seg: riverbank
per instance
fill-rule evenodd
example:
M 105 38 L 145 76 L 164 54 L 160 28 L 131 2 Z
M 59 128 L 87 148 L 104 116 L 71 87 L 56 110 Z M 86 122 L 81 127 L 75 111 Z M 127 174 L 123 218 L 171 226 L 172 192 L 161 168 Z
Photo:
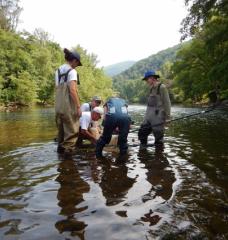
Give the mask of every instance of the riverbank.
M 11 112 L 19 110 L 26 108 L 27 108 L 30 106 L 28 105 L 16 102 L 12 102 L 4 105 L 0 105 L 0 112 Z
M 38 103 L 27 105 L 29 104 L 24 104 L 16 102 L 12 102 L 4 105 L 0 105 L 0 112 L 12 112 L 20 110 L 27 109 L 34 107 L 54 107 L 54 104 L 44 104 Z
M 42 104 L 38 103 L 30 105 L 28 105 L 16 102 L 12 102 L 5 105 L 0 105 L 0 112 L 12 112 L 20 110 L 27 108 L 30 108 L 35 106 L 40 107 L 54 107 L 54 104 Z M 210 107 L 214 105 L 223 105 L 227 106 L 228 104 L 228 99 L 223 99 L 223 100 L 217 103 L 202 102 L 191 103 L 182 102 L 184 103 L 172 103 L 172 106 L 178 105 L 176 106 L 194 107 Z M 144 105 L 146 104 L 142 104 L 134 103 L 131 105 Z

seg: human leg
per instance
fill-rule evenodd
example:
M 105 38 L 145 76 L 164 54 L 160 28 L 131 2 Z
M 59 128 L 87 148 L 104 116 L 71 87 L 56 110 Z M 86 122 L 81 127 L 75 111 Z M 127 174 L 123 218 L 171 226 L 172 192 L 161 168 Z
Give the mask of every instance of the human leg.
M 105 145 L 109 143 L 111 139 L 113 130 L 115 129 L 116 125 L 116 123 L 114 119 L 110 116 L 111 117 L 107 117 L 104 123 L 104 127 L 103 132 L 101 136 L 97 141 L 96 148 L 96 157 L 102 157 L 102 151 Z
M 59 153 L 63 153 L 64 151 L 64 146 L 63 148 L 62 144 L 64 141 L 64 135 L 63 122 L 60 114 L 56 114 L 56 124 L 58 131 L 57 141 L 58 143 L 57 152 Z
M 64 140 L 63 144 L 62 144 L 64 148 L 69 150 L 70 151 L 74 150 L 75 149 L 75 145 L 77 141 L 79 133 L 79 119 L 73 116 L 64 116 L 63 126 L 64 130 Z
M 153 128 L 153 133 L 155 140 L 155 145 L 163 145 L 164 139 L 164 127 L 161 127 L 157 128 Z
M 151 124 L 149 123 L 142 123 L 138 132 L 138 139 L 139 139 L 142 146 L 147 145 L 147 140 L 149 135 L 152 131 Z
M 127 153 L 128 148 L 127 139 L 129 131 L 130 124 L 130 120 L 129 117 L 123 117 L 119 119 L 117 125 L 119 129 L 119 132 L 118 143 L 120 151 L 120 155 L 123 155 Z

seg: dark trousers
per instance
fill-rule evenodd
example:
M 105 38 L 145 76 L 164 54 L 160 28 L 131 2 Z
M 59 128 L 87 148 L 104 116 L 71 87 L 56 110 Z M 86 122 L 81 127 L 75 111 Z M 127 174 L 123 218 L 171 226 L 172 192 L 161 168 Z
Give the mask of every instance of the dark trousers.
M 127 152 L 128 146 L 127 142 L 127 138 L 129 131 L 130 123 L 130 119 L 128 115 L 126 114 L 127 115 L 121 114 L 123 115 L 118 115 L 112 114 L 114 115 L 107 115 L 105 120 L 104 123 L 104 127 L 102 136 L 101 136 L 97 142 L 96 149 L 96 154 L 100 156 L 103 149 L 103 147 L 111 141 L 112 134 L 114 130 L 118 127 L 119 131 L 118 141 L 118 145 L 120 150 L 120 154 L 124 154 Z
M 164 131 L 164 129 L 157 129 L 152 127 L 150 123 L 142 123 L 138 132 L 138 139 L 139 139 L 141 144 L 147 144 L 147 142 L 149 134 L 153 133 L 155 140 L 155 144 L 159 144 L 163 143 Z

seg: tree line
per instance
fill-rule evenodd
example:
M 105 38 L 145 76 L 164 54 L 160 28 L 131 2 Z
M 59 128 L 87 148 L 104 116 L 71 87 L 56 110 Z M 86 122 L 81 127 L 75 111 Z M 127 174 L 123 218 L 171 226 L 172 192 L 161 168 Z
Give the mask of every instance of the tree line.
M 190 6 L 188 16 L 183 20 L 181 29 L 182 39 L 186 39 L 187 37 L 191 37 L 192 41 L 184 46 L 177 54 L 176 60 L 173 64 L 172 71 L 175 87 L 178 91 L 182 93 L 184 100 L 203 101 L 207 98 L 209 92 L 213 90 L 219 93 L 221 98 L 228 98 L 228 16 L 228 0 L 207 0 L 203 1 L 199 0 L 193 1 L 185 0 L 185 5 Z
M 126 96 L 130 102 L 145 102 L 145 96 L 148 90 L 145 83 L 141 81 L 144 72 L 149 69 L 154 69 L 160 74 L 161 80 L 168 85 L 172 101 L 177 102 L 187 102 L 192 103 L 208 101 L 208 95 L 212 90 L 219 94 L 221 99 L 228 99 L 228 15 L 228 0 L 185 0 L 185 4 L 189 7 L 189 12 L 185 19 L 183 19 L 180 31 L 182 34 L 182 40 L 188 40 L 172 48 L 167 49 L 140 61 L 135 64 L 129 69 L 118 75 L 113 77 L 115 89 L 123 96 Z
M 33 103 L 48 104 L 53 104 L 54 100 L 54 72 L 59 66 L 65 62 L 63 52 L 59 44 L 51 41 L 48 33 L 41 29 L 36 29 L 33 34 L 26 32 L 16 32 L 16 27 L 18 23 L 19 16 L 21 9 L 18 4 L 18 0 L 1 0 L 0 3 L 0 74 L 0 104 L 7 104 L 13 102 L 20 104 L 29 105 Z M 94 95 L 99 95 L 104 99 L 113 94 L 112 85 L 112 79 L 104 74 L 104 70 L 97 67 L 98 60 L 96 54 L 90 54 L 78 44 L 74 49 L 80 53 L 83 64 L 82 67 L 77 68 L 80 78 L 79 92 L 81 101 L 88 101 Z
M 97 56 L 89 53 L 79 45 L 74 47 L 82 56 L 83 67 L 78 68 L 81 84 L 79 87 L 80 97 L 82 101 L 88 101 L 91 96 L 99 94 L 104 99 L 116 92 L 130 102 L 137 103 L 145 103 L 148 93 L 148 88 L 145 83 L 140 80 L 147 69 L 155 69 L 161 77 L 161 81 L 165 82 L 169 88 L 172 101 L 179 102 L 200 102 L 208 100 L 208 93 L 214 90 L 219 93 L 221 98 L 228 98 L 228 4 L 227 0 L 184 0 L 189 9 L 189 13 L 183 21 L 181 26 L 182 40 L 190 40 L 182 43 L 151 56 L 136 63 L 130 68 L 112 79 L 104 74 L 104 70 L 97 67 Z M 64 61 L 61 47 L 56 43 L 50 40 L 49 34 L 41 29 L 36 29 L 33 34 L 26 32 L 17 32 L 16 30 L 22 9 L 19 5 L 17 0 L 0 0 L 0 104 L 6 104 L 10 102 L 16 102 L 22 104 L 29 104 L 36 102 L 43 104 L 52 104 L 54 101 L 54 72 Z

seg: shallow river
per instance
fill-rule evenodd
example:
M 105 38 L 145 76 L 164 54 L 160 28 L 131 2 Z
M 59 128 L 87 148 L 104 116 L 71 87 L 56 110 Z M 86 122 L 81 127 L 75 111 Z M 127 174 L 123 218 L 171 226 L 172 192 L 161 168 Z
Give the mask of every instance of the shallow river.
M 0 239 L 34 240 L 47 239 L 51 240 L 66 239 L 104 240 L 189 239 L 228 239 L 228 109 L 220 109 L 201 115 L 177 121 L 171 123 L 166 130 L 164 149 L 157 149 L 150 147 L 146 150 L 139 150 L 137 136 L 133 128 L 137 128 L 142 120 L 145 110 L 144 106 L 129 106 L 130 113 L 135 123 L 129 136 L 129 154 L 126 159 L 119 160 L 117 149 L 107 148 L 105 152 L 105 159 L 97 160 L 94 155 L 94 149 L 90 148 L 79 149 L 76 155 L 66 158 L 57 154 L 54 139 L 56 135 L 53 109 L 38 109 L 28 110 L 12 113 L 0 113 Z M 192 108 L 172 107 L 172 118 L 180 117 L 203 110 L 199 108 Z M 153 143 L 152 135 L 149 140 Z

